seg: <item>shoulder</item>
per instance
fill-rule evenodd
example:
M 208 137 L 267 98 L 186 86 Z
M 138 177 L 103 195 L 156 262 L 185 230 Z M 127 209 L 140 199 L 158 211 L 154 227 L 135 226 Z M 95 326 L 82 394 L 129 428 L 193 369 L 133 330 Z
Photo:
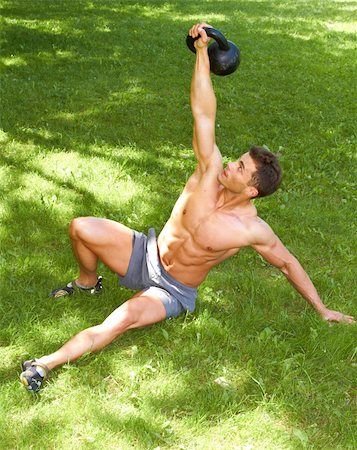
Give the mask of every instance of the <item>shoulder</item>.
M 272 229 L 265 221 L 258 217 L 251 221 L 250 230 L 250 246 L 261 245 L 268 245 L 272 243 L 276 238 L 276 236 Z

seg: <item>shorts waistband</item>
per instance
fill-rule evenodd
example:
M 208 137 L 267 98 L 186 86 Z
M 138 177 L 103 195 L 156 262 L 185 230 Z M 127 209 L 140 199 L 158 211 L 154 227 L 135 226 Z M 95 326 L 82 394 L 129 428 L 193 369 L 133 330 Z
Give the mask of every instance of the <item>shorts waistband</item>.
M 185 284 L 179 281 L 175 278 L 170 275 L 165 269 L 162 264 L 160 260 L 159 262 L 159 265 L 161 270 L 162 276 L 170 281 L 174 284 L 181 288 L 187 292 L 193 292 L 191 293 L 197 292 L 197 288 L 192 287 Z

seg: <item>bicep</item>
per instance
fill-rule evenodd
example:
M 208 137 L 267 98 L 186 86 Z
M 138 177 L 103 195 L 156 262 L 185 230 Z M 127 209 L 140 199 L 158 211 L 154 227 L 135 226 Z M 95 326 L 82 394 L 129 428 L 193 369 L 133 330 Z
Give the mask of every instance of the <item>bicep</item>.
M 252 248 L 256 250 L 267 262 L 284 272 L 286 269 L 288 264 L 292 262 L 295 258 L 283 244 L 277 236 L 270 230 L 264 233 L 263 238 L 259 243 L 252 245 Z

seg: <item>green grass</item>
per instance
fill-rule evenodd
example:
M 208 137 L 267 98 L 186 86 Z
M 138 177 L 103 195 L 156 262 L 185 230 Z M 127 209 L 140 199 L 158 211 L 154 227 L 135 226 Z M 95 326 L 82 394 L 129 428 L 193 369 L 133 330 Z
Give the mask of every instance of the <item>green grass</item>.
M 260 213 L 307 269 L 328 307 L 357 315 L 355 300 L 356 170 L 356 1 L 319 0 L 201 1 L 21 1 L 1 0 L 1 145 L 0 264 L 1 268 L 0 337 L 0 448 L 107 449 L 356 449 L 357 371 L 356 327 L 324 324 L 277 271 L 248 249 L 214 269 L 200 288 L 196 313 L 141 330 L 129 332 L 99 354 L 91 355 L 54 372 L 38 399 L 28 395 L 18 381 L 20 360 L 51 352 L 82 328 L 98 323 L 132 293 L 116 286 L 116 277 L 103 267 L 106 291 L 99 300 L 82 297 L 52 302 L 47 297 L 48 291 L 77 274 L 67 235 L 68 222 L 77 215 L 93 215 L 111 218 L 145 232 L 150 225 L 161 229 L 180 190 L 195 165 L 190 146 L 192 127 L 188 96 L 194 57 L 185 46 L 184 38 L 189 27 L 200 18 L 212 23 L 241 47 L 242 63 L 237 73 L 227 78 L 213 78 L 218 101 L 217 141 L 226 159 L 235 158 L 252 144 L 264 144 L 280 154 L 284 172 L 283 188 L 270 198 L 256 202 Z

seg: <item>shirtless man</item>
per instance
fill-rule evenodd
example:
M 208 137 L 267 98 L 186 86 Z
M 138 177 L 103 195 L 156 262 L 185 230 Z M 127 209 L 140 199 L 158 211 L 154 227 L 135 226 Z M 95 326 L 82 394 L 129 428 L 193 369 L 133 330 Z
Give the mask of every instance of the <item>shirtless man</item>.
M 53 297 L 72 294 L 76 290 L 87 290 L 93 294 L 99 293 L 102 286 L 96 272 L 98 258 L 119 276 L 120 284 L 140 291 L 129 300 L 116 309 L 99 325 L 91 327 L 79 333 L 54 353 L 37 359 L 24 362 L 21 380 L 28 390 L 36 393 L 50 370 L 69 361 L 73 361 L 86 353 L 100 350 L 129 329 L 147 326 L 178 315 L 186 310 L 193 311 L 198 287 L 203 282 L 211 268 L 239 251 L 242 247 L 251 246 L 267 261 L 281 271 L 293 286 L 326 321 L 354 323 L 353 317 L 328 309 L 323 303 L 310 279 L 298 261 L 285 247 L 267 224 L 258 217 L 252 199 L 273 193 L 278 187 L 281 177 L 281 171 L 275 156 L 266 149 L 255 147 L 223 168 L 221 154 L 215 142 L 215 128 L 216 100 L 211 82 L 207 45 L 209 39 L 203 28 L 206 24 L 196 24 L 189 31 L 193 38 L 201 36 L 196 42 L 196 62 L 191 84 L 191 104 L 194 121 L 193 148 L 198 164 L 173 209 L 171 216 L 156 240 L 153 229 L 149 230 L 148 237 L 113 221 L 89 217 L 75 219 L 71 222 L 69 232 L 80 273 L 77 280 L 51 293 Z

